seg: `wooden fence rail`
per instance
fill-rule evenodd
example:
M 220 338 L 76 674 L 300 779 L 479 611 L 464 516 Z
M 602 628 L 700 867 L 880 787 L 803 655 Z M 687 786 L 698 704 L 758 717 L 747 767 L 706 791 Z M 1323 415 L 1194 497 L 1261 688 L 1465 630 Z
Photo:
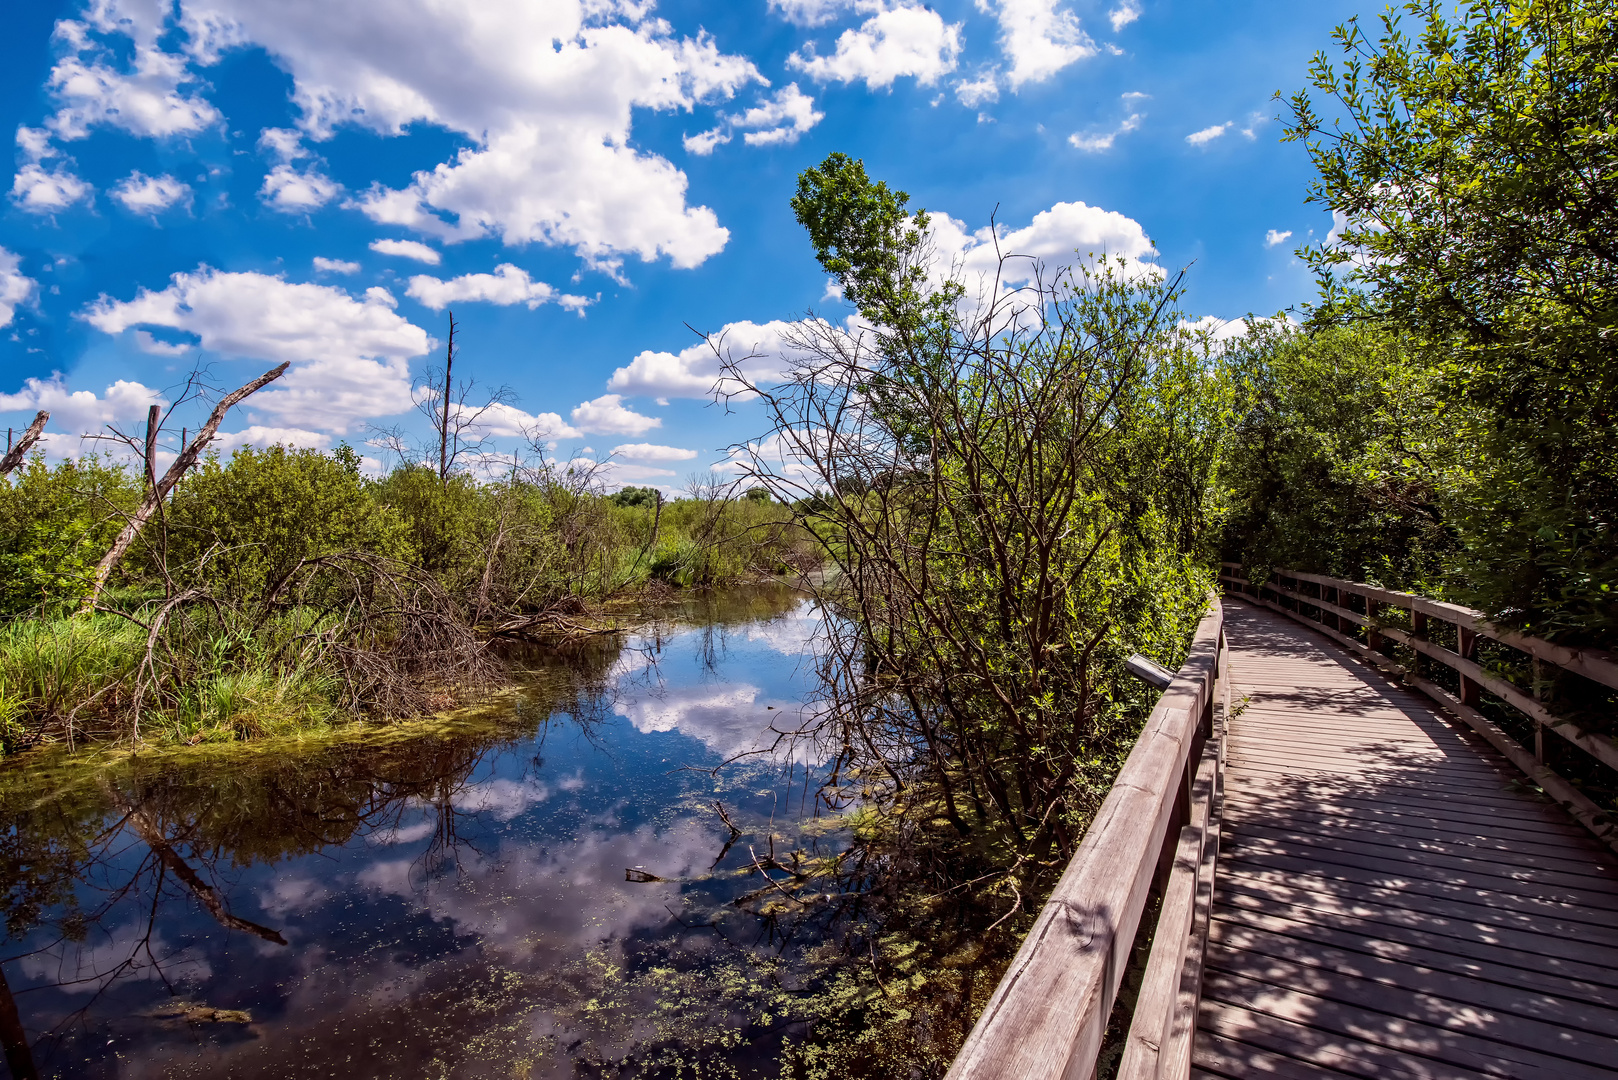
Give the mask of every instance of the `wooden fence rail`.
M 1288 570 L 1273 571 L 1267 580 L 1255 583 L 1246 578 L 1239 564 L 1223 563 L 1220 581 L 1250 600 L 1316 628 L 1404 680 L 1468 724 L 1599 839 L 1618 851 L 1618 816 L 1596 804 L 1544 763 L 1543 737 L 1547 729 L 1608 766 L 1618 770 L 1618 739 L 1586 730 L 1575 721 L 1553 714 L 1534 694 L 1480 665 L 1475 657 L 1478 638 L 1491 639 L 1527 654 L 1536 665 L 1552 665 L 1612 689 L 1618 689 L 1618 658 L 1599 650 L 1566 647 L 1496 626 L 1474 609 L 1365 584 Z M 1527 717 L 1533 723 L 1534 746 L 1531 752 L 1477 710 L 1485 691 Z M 1426 679 L 1428 660 L 1449 667 L 1458 676 L 1458 695 Z M 1416 652 L 1417 663 L 1410 669 L 1381 654 L 1384 639 L 1405 646 Z M 1451 624 L 1456 630 L 1455 650 L 1429 639 L 1429 620 Z M 1380 609 L 1392 607 L 1409 613 L 1409 630 L 1391 624 Z M 1365 630 L 1364 642 L 1353 635 L 1358 627 Z M 1349 606 L 1357 597 L 1364 611 Z M 1314 587 L 1316 596 L 1303 591 L 1306 584 Z
M 1222 789 L 1222 732 L 1230 700 L 1221 603 L 1214 597 L 1196 632 L 1188 658 L 1157 704 L 1089 830 L 948 1073 L 949 1080 L 1090 1080 L 1139 926 L 1154 888 L 1164 898 L 1119 1075 L 1131 1080 L 1188 1078 L 1218 842 Z

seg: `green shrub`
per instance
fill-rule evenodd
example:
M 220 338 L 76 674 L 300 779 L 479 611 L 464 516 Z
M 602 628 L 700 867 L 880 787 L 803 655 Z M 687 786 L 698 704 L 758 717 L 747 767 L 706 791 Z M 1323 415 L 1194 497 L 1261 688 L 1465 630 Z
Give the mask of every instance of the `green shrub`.
M 13 615 L 33 609 L 72 606 L 84 595 L 93 569 L 123 525 L 123 514 L 134 509 L 142 495 L 140 477 L 95 455 L 47 466 L 38 454 L 6 483 L 0 481 L 0 615 Z
M 259 600 L 281 588 L 303 560 L 348 551 L 404 560 L 412 555 L 409 532 L 396 511 L 377 502 L 359 472 L 359 456 L 345 445 L 330 455 L 313 450 L 276 446 L 263 450 L 242 448 L 226 464 L 211 456 L 179 486 L 173 498 L 165 537 L 151 537 L 154 554 L 157 544 L 166 542 L 168 566 L 219 595 L 241 600 Z

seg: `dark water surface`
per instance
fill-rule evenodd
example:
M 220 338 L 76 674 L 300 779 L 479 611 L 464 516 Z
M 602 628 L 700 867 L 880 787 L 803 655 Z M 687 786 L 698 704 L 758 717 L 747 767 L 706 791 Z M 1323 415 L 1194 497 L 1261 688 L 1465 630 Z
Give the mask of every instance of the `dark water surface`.
M 6 914 L 0 1029 L 13 1075 L 92 1077 L 207 1076 L 506 1077 L 771 1075 L 785 1028 L 746 1014 L 761 957 L 794 955 L 774 923 L 730 901 L 760 887 L 753 852 L 841 847 L 835 820 L 815 819 L 805 751 L 750 759 L 714 775 L 707 769 L 792 725 L 806 691 L 817 612 L 794 592 L 749 590 L 691 602 L 655 628 L 539 658 L 533 687 L 445 727 L 277 744 L 184 757 L 146 755 L 131 761 L 35 760 L 0 772 Z M 718 799 L 744 833 L 735 843 L 712 807 Z M 631 869 L 666 880 L 626 882 Z

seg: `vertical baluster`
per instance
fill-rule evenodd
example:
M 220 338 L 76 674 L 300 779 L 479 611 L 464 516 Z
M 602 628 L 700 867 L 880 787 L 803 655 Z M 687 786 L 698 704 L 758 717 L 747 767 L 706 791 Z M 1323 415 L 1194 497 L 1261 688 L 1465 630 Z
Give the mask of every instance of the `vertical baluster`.
M 1411 614 L 1412 626 L 1412 638 L 1426 641 L 1428 635 L 1427 614 L 1412 608 Z M 1414 663 L 1414 669 L 1418 676 L 1426 677 L 1429 671 L 1428 657 L 1417 649 L 1415 654 Z
M 1469 660 L 1476 661 L 1476 645 L 1478 634 L 1473 630 L 1457 624 L 1457 651 L 1459 656 Z M 1476 708 L 1480 702 L 1480 685 L 1463 673 L 1460 677 L 1460 698 L 1463 704 Z
M 1535 700 L 1543 703 L 1548 697 L 1547 683 L 1548 679 L 1546 667 L 1543 661 L 1536 657 L 1531 660 L 1533 680 L 1533 695 Z M 1544 764 L 1543 723 L 1536 717 L 1534 721 L 1534 751 L 1536 763 Z

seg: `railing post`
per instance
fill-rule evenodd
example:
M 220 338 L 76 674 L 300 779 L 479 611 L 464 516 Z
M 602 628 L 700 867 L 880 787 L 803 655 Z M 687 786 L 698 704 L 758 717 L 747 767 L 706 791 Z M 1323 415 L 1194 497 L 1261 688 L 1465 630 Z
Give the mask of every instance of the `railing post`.
M 1457 624 L 1457 651 L 1462 658 L 1475 661 L 1477 636 L 1477 632 Z M 1460 677 L 1460 700 L 1462 704 L 1475 708 L 1480 704 L 1481 686 L 1463 673 Z
M 1533 696 L 1536 701 L 1543 703 L 1547 698 L 1546 685 L 1547 681 L 1544 662 L 1536 657 L 1531 659 L 1531 666 L 1533 677 Z M 1537 763 L 1544 765 L 1543 723 L 1538 717 L 1533 717 L 1534 743 L 1534 755 Z
M 1428 617 L 1425 613 L 1412 608 L 1411 612 L 1412 626 L 1412 638 L 1422 640 L 1426 640 L 1428 636 Z M 1418 676 L 1427 677 L 1429 670 L 1428 657 L 1418 649 L 1415 650 L 1414 669 Z

